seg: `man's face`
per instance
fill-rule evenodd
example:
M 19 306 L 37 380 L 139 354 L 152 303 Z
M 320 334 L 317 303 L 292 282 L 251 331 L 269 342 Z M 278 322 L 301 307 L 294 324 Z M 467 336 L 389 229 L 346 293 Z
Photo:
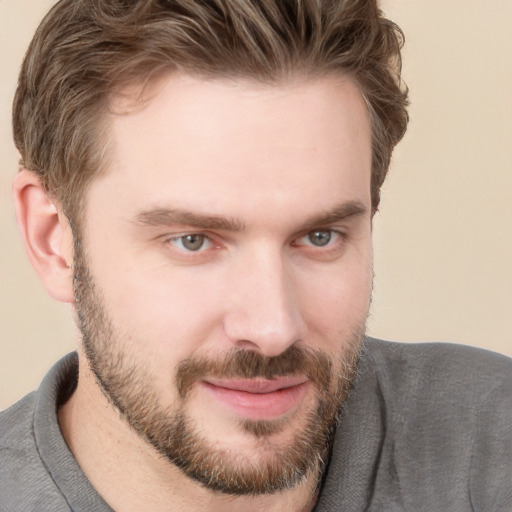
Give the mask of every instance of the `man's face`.
M 84 228 L 76 245 L 75 282 L 78 314 L 85 353 L 105 395 L 117 406 L 129 425 L 182 470 L 211 489 L 234 494 L 273 492 L 297 484 L 308 471 L 317 471 L 330 441 L 337 410 L 347 394 L 361 343 L 371 290 L 370 126 L 364 100 L 351 80 L 328 78 L 279 86 L 268 86 L 239 82 L 206 81 L 175 75 L 160 83 L 145 106 L 132 113 L 110 114 L 111 156 L 109 171 L 94 180 L 88 192 Z

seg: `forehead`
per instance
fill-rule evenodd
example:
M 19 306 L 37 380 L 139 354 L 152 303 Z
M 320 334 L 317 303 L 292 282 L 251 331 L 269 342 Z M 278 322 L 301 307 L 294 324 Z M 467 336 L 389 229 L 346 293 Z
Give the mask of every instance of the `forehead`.
M 221 213 L 222 208 L 241 211 L 225 211 L 229 215 L 249 214 L 262 209 L 273 201 L 284 208 L 294 203 L 339 202 L 343 200 L 367 201 L 370 193 L 371 141 L 369 117 L 364 99 L 354 81 L 347 77 L 327 77 L 270 85 L 238 80 L 205 80 L 175 73 L 158 81 L 145 92 L 145 100 L 137 109 L 132 108 L 138 91 L 132 88 L 115 100 L 108 122 L 108 131 L 112 150 L 107 172 L 94 180 L 90 191 L 91 195 L 101 192 L 103 201 L 110 195 L 110 201 L 125 198 L 124 206 L 157 207 L 177 207 Z

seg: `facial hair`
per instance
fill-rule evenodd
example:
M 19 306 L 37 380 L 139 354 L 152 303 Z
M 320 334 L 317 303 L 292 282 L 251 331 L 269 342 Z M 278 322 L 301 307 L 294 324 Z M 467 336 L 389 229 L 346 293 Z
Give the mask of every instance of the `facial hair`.
M 177 368 L 175 385 L 179 399 L 177 407 L 163 406 L 156 390 L 151 387 L 152 379 L 150 370 L 131 358 L 123 349 L 123 337 L 108 314 L 105 301 L 89 270 L 81 241 L 75 235 L 75 263 L 73 276 L 77 321 L 82 336 L 82 345 L 90 367 L 102 392 L 131 428 L 187 476 L 213 491 L 235 496 L 269 494 L 292 488 L 301 482 L 306 475 L 313 475 L 319 482 L 334 434 L 340 409 L 348 394 L 356 373 L 357 362 L 364 333 L 364 319 L 349 340 L 339 341 L 344 348 L 342 356 L 336 362 L 320 351 L 293 345 L 277 356 L 268 357 L 254 351 L 236 349 L 216 358 L 194 356 L 181 361 Z M 209 443 L 194 420 L 185 411 L 194 384 L 205 378 L 272 378 L 305 374 L 315 387 L 315 404 L 298 424 L 291 441 L 278 443 L 273 437 L 297 421 L 296 417 L 267 420 L 240 420 L 239 429 L 258 440 L 258 450 L 261 454 L 253 460 L 236 453 L 236 449 L 220 448 Z

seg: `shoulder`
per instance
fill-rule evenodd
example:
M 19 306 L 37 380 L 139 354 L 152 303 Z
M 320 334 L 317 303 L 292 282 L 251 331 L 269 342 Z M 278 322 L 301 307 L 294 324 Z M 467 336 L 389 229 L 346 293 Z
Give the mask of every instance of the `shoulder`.
M 512 359 L 507 356 L 485 349 L 454 343 L 439 342 L 417 343 L 387 341 L 375 338 L 367 337 L 364 343 L 364 350 L 370 354 L 376 360 L 416 361 L 422 364 L 435 362 L 438 363 L 445 361 L 450 365 L 457 361 L 465 364 L 469 363 L 484 368 L 490 364 L 493 366 L 497 365 L 509 370 L 512 366 Z
M 512 359 L 490 351 L 461 345 L 441 343 L 411 344 L 397 343 L 368 339 L 363 353 L 378 380 L 380 393 L 386 405 L 388 434 L 394 438 L 396 454 L 402 461 L 412 457 L 414 461 L 422 461 L 421 468 L 434 468 L 433 474 L 440 473 L 450 483 L 452 494 L 468 492 L 474 510 L 490 511 L 512 510 L 512 378 Z M 422 474 L 421 481 L 436 480 L 432 474 Z M 436 481 L 431 487 L 439 489 L 442 484 Z M 417 467 L 413 473 L 421 472 Z
M 32 434 L 32 418 L 34 409 L 36 393 L 32 392 L 16 403 L 4 411 L 0 412 L 0 449 L 4 463 L 2 466 L 5 467 L 8 460 L 13 456 L 17 456 L 31 450 L 34 446 L 34 440 Z
M 468 393 L 480 396 L 488 393 L 490 389 L 504 388 L 512 391 L 512 358 L 488 350 L 451 343 L 399 343 L 367 338 L 364 345 L 363 353 L 371 363 L 380 380 L 395 385 L 427 384 L 445 389 L 464 390 Z
M 355 384 L 342 410 L 323 491 L 320 510 L 335 510 L 335 503 L 342 501 L 346 510 L 425 510 L 496 512 L 512 509 L 512 362 L 509 358 L 484 350 L 458 345 L 441 343 L 409 344 L 366 339 Z
M 33 412 L 36 392 L 32 392 L 16 403 L 4 411 L 0 412 L 0 449 L 5 449 L 17 444 L 17 440 L 30 429 L 31 419 Z
M 55 447 L 47 442 L 48 436 L 42 440 L 38 439 L 37 422 L 41 423 L 41 417 L 56 417 L 57 406 L 54 394 L 45 390 L 44 380 L 38 391 L 29 394 L 6 410 L 0 413 L 0 512 L 15 510 L 37 510 L 43 512 L 52 510 L 70 510 L 54 480 L 54 476 L 41 456 L 41 449 L 53 452 Z M 50 371 L 45 378 L 47 388 L 51 387 L 55 380 L 54 376 L 55 372 Z
M 8 510 L 11 506 L 14 511 L 25 499 L 28 489 L 33 488 L 40 479 L 41 474 L 45 473 L 44 467 L 38 453 L 33 430 L 33 418 L 37 396 L 34 391 L 6 410 L 0 413 L 0 457 L 2 462 L 0 466 L 0 492 L 2 499 L 0 510 Z

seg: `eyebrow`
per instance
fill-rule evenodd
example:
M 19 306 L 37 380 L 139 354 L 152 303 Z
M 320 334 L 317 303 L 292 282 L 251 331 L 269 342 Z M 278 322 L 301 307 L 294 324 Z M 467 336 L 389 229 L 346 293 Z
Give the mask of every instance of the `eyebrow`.
M 152 210 L 141 212 L 136 217 L 137 223 L 148 226 L 158 227 L 178 224 L 205 229 L 209 229 L 229 231 L 242 231 L 244 228 L 244 224 L 230 217 L 224 217 L 213 215 L 207 215 L 193 212 L 181 209 L 175 209 L 157 208 Z
M 318 215 L 306 220 L 302 227 L 302 230 L 307 230 L 332 224 L 350 218 L 364 216 L 369 209 L 362 203 L 358 201 L 348 201 L 323 214 Z
M 184 225 L 200 229 L 207 229 L 237 232 L 242 231 L 246 228 L 244 223 L 234 218 L 203 214 L 181 209 L 156 208 L 151 210 L 140 212 L 136 217 L 136 222 L 144 226 L 161 227 L 161 226 Z M 348 201 L 336 207 L 331 210 L 320 214 L 306 220 L 301 226 L 300 230 L 307 230 L 331 224 L 350 218 L 364 215 L 368 209 L 360 201 Z

